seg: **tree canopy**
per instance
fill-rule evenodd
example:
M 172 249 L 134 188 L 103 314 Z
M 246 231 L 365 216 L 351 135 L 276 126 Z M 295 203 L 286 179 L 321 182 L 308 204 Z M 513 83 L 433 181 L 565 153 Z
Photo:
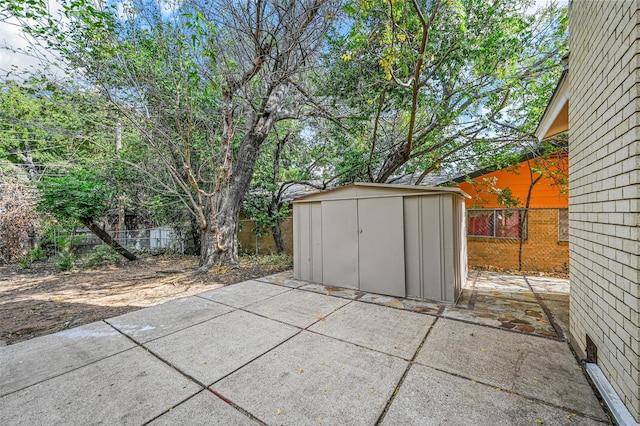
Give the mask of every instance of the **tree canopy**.
M 350 170 L 347 179 L 385 182 L 404 174 L 415 175 L 413 182 L 420 183 L 427 174 L 445 168 L 468 169 L 471 164 L 482 166 L 501 161 L 500 155 L 521 153 L 522 142 L 534 140 L 533 131 L 560 74 L 560 60 L 566 49 L 566 10 L 551 7 L 537 14 L 524 13 L 528 3 L 512 0 L 486 1 L 390 0 L 383 2 L 368 1 L 348 2 L 346 8 L 354 22 L 349 31 L 332 39 L 328 57 L 331 63 L 327 89 L 346 112 L 347 119 L 340 123 L 351 131 L 345 133 L 340 127 L 332 129 L 331 134 L 342 146 L 337 168 Z

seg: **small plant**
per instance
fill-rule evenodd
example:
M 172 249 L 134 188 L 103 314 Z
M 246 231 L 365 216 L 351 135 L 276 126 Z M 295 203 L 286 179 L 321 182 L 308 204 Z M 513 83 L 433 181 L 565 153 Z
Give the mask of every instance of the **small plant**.
M 289 268 L 293 266 L 293 257 L 286 253 L 280 253 L 282 254 L 277 254 L 263 255 L 253 256 L 255 259 L 257 264 L 262 265 L 270 265 L 279 268 Z
M 38 246 L 29 252 L 29 256 L 32 262 L 33 262 L 46 259 L 48 256 L 45 250 L 44 250 Z
M 58 255 L 56 259 L 56 263 L 59 271 L 66 271 L 71 269 L 76 261 L 76 257 L 72 253 L 64 252 Z
M 29 252 L 29 254 L 20 256 L 18 260 L 18 266 L 23 269 L 29 269 L 33 263 L 33 262 L 47 258 L 46 252 L 39 247 L 36 247 Z
M 22 269 L 28 269 L 31 267 L 32 261 L 30 255 L 23 255 L 18 258 L 18 266 Z
M 109 263 L 120 263 L 121 257 L 114 249 L 109 246 L 105 245 L 101 245 L 96 247 L 86 260 L 85 266 L 89 268 L 97 267 L 98 266 Z

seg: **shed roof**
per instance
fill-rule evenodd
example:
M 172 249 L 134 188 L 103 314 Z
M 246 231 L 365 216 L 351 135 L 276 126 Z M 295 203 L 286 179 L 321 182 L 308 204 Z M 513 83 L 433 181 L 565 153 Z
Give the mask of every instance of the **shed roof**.
M 345 186 L 304 196 L 296 199 L 291 202 L 295 203 L 312 202 L 316 201 L 346 199 L 370 198 L 379 197 L 404 196 L 431 195 L 451 194 L 465 198 L 471 197 L 459 188 L 448 188 L 408 185 L 404 185 L 373 183 L 355 183 Z

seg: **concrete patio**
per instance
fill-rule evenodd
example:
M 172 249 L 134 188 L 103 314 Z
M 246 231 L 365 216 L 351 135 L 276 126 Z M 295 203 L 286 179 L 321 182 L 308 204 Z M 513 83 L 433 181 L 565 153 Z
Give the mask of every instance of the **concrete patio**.
M 0 347 L 0 425 L 75 424 L 221 424 L 298 424 L 526 425 L 609 424 L 609 420 L 563 337 L 569 292 L 566 280 L 475 272 L 457 306 L 413 300 L 400 299 L 295 281 L 290 272 L 240 283 L 6 347 Z

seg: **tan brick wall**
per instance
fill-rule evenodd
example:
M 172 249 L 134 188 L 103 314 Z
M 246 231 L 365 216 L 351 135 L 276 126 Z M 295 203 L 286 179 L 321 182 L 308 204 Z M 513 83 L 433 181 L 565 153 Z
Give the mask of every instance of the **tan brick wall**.
M 256 235 L 253 231 L 256 221 L 244 219 L 240 221 L 241 228 L 238 234 L 238 239 L 242 250 L 248 253 L 255 254 L 256 246 Z M 285 246 L 285 252 L 293 256 L 293 222 L 292 218 L 286 218 L 281 225 L 281 231 Z M 276 253 L 275 243 L 271 232 L 258 237 L 258 246 L 259 254 L 269 254 Z
M 569 257 L 568 242 L 558 242 L 558 209 L 531 209 L 528 215 L 528 237 L 523 243 L 522 252 L 523 270 L 527 271 L 562 272 L 568 272 Z M 492 267 L 519 270 L 519 239 L 511 239 L 476 237 L 471 236 L 467 238 L 468 250 L 468 261 L 469 267 Z
M 638 132 L 638 73 L 639 1 L 601 1 L 581 0 L 570 3 L 569 67 L 570 103 L 569 109 L 570 221 L 571 301 L 570 306 L 572 344 L 583 357 L 587 333 L 598 347 L 598 364 L 636 420 L 640 420 L 640 337 L 639 304 L 640 259 L 638 226 L 640 211 L 640 146 Z

